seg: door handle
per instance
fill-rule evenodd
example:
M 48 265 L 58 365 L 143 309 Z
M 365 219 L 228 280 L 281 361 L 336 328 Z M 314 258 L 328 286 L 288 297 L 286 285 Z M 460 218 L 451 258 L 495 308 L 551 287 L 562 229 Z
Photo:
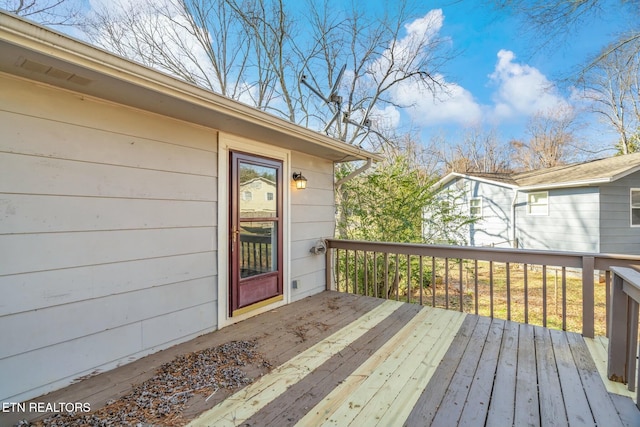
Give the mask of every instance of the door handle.
M 241 233 L 240 232 L 235 225 L 234 225 L 231 232 L 232 236 L 232 240 L 233 244 L 235 244 L 237 240 L 237 236 Z

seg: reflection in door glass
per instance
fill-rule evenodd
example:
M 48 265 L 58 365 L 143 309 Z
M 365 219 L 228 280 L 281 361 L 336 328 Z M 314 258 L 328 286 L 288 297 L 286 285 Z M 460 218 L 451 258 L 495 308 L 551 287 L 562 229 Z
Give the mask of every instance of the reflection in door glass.
M 240 230 L 240 272 L 241 278 L 245 278 L 278 270 L 277 269 L 277 223 L 273 222 L 242 222 Z
M 276 168 L 245 163 L 240 163 L 239 177 L 240 181 L 239 194 L 240 218 L 265 218 L 274 217 L 278 215 L 277 211 Z

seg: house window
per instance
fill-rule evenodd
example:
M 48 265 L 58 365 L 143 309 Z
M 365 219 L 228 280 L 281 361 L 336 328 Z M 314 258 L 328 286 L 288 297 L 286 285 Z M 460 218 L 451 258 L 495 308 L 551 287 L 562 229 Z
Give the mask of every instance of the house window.
M 471 217 L 476 218 L 481 218 L 482 216 L 482 198 L 472 198 L 471 200 L 470 198 L 469 209 L 469 213 Z
M 242 200 L 245 201 L 251 201 L 252 199 L 252 192 L 250 191 L 244 191 L 242 194 Z
M 630 219 L 632 227 L 640 226 L 640 189 L 634 189 L 632 188 L 630 192 Z
M 274 193 L 272 192 L 267 192 L 266 195 L 266 200 L 270 201 L 274 200 Z
M 529 215 L 548 215 L 548 192 L 537 192 L 535 193 L 529 193 L 527 201 L 527 211 Z

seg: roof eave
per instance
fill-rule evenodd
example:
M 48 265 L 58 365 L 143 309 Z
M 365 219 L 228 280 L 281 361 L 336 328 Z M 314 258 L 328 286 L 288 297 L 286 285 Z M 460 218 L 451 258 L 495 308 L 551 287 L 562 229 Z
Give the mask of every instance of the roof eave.
M 290 122 L 236 101 L 213 93 L 72 38 L 10 14 L 0 11 L 0 71 L 81 93 L 87 95 L 202 125 L 250 139 L 259 140 L 293 150 L 301 151 L 337 162 L 370 159 L 381 162 L 383 157 Z M 22 67 L 25 60 L 61 70 L 78 78 L 63 79 Z
M 464 178 L 473 180 L 494 185 L 500 186 L 513 189 L 518 187 L 515 185 L 496 180 L 492 180 L 485 178 L 472 175 L 455 172 L 451 172 L 445 176 L 435 183 L 432 187 L 438 189 L 442 187 L 456 178 Z
M 566 182 L 547 184 L 539 184 L 526 186 L 522 186 L 518 187 L 518 191 L 526 191 L 541 190 L 552 189 L 569 188 L 582 187 L 597 186 L 603 184 L 609 183 L 613 181 L 613 179 L 606 177 L 608 178 L 601 178 L 597 179 L 580 181 Z

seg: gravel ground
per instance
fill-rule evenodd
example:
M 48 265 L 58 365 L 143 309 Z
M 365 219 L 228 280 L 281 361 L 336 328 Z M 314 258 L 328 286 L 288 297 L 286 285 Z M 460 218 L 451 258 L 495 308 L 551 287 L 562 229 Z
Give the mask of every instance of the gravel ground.
M 30 426 L 65 427 L 96 426 L 102 427 L 111 426 L 135 426 L 139 427 L 158 426 L 180 426 L 189 422 L 181 415 L 189 400 L 196 394 L 210 396 L 220 389 L 236 389 L 252 382 L 246 373 L 249 367 L 257 367 L 263 370 L 271 370 L 271 365 L 256 349 L 256 341 L 232 341 L 219 346 L 179 356 L 172 361 L 161 366 L 153 377 L 134 387 L 131 392 L 119 399 L 107 402 L 106 406 L 90 413 L 74 414 L 58 414 L 34 423 L 22 421 L 16 425 L 22 427 Z

